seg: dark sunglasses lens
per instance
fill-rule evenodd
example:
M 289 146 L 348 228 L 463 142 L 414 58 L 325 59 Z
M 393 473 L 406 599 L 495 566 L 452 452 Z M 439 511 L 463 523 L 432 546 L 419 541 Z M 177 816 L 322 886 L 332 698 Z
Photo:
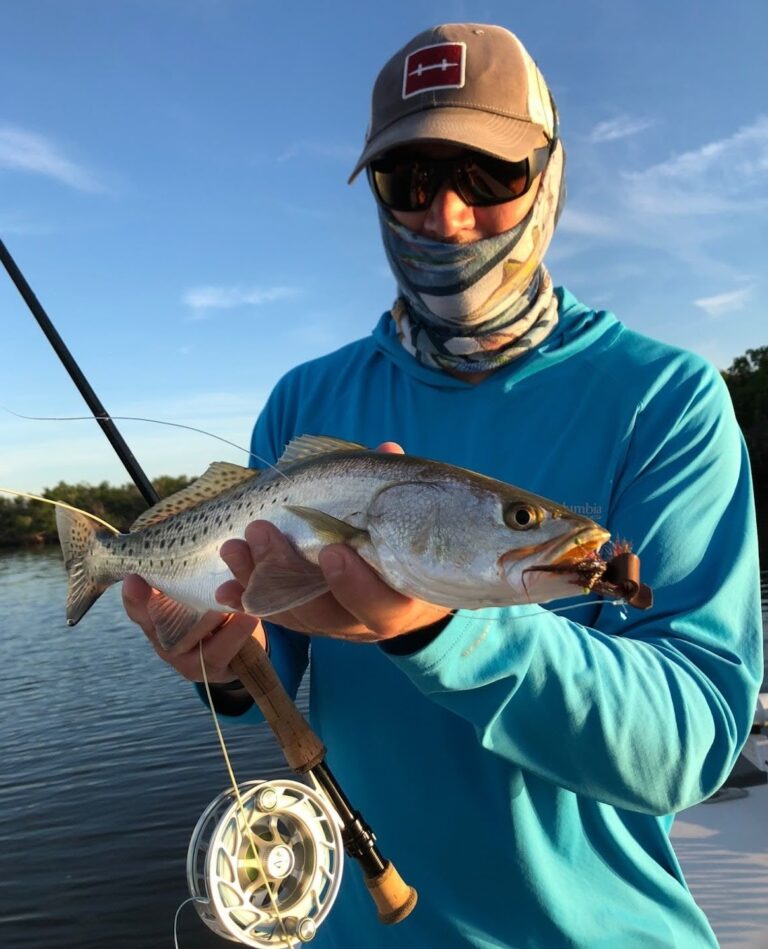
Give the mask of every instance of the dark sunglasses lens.
M 498 204 L 520 197 L 527 191 L 530 183 L 529 176 L 529 163 L 527 159 L 517 162 L 507 162 L 487 157 L 471 159 L 461 166 L 462 189 L 470 203 L 477 206 Z
M 520 197 L 529 190 L 532 179 L 540 170 L 539 151 L 548 156 L 547 150 L 541 149 L 534 153 L 533 171 L 530 159 L 511 162 L 480 154 L 454 159 L 434 159 L 404 155 L 391 155 L 370 164 L 370 178 L 379 200 L 391 211 L 422 211 L 428 208 L 446 178 L 467 205 L 480 207 L 497 205 Z
M 415 211 L 427 209 L 435 194 L 433 170 L 429 164 L 411 159 L 403 159 L 371 163 L 371 176 L 377 196 L 388 209 L 400 211 Z

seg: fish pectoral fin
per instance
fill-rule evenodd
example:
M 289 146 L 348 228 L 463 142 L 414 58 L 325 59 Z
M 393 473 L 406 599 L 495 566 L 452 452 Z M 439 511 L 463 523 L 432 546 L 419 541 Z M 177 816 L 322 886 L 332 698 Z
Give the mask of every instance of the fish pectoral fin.
M 327 544 L 344 542 L 348 543 L 368 537 L 368 531 L 349 524 L 322 511 L 309 507 L 294 505 L 285 505 L 285 509 L 307 522 L 320 540 Z
M 220 495 L 226 490 L 260 475 L 260 471 L 227 462 L 213 462 L 202 475 L 185 488 L 162 500 L 146 511 L 131 525 L 130 531 L 135 532 L 153 525 Z
M 298 558 L 287 562 L 264 562 L 256 565 L 250 576 L 248 584 L 242 595 L 242 603 L 244 611 L 250 614 L 263 617 L 299 606 L 327 592 L 329 587 L 319 567 L 307 560 Z
M 147 604 L 149 615 L 155 627 L 159 643 L 163 649 L 169 649 L 176 645 L 196 624 L 203 614 L 203 611 L 196 610 L 177 601 L 158 591 L 154 591 Z
M 277 463 L 278 467 L 286 466 L 295 462 L 316 456 L 339 452 L 368 451 L 367 447 L 361 444 L 327 436 L 302 435 L 291 440 L 287 445 Z

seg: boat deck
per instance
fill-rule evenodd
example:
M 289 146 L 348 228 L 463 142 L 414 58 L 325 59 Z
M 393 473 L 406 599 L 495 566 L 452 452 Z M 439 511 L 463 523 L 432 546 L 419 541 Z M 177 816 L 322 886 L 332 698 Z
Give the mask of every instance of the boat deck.
M 673 826 L 671 838 L 688 883 L 696 901 L 706 914 L 720 942 L 723 949 L 768 949 L 768 784 L 748 787 L 747 796 L 700 804 L 679 814 Z

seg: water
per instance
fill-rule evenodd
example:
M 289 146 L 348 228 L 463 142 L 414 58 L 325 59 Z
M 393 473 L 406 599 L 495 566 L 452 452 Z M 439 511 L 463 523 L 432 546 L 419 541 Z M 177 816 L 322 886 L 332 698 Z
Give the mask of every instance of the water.
M 3 737 L 0 770 L 0 944 L 6 949 L 55 946 L 59 949 L 154 949 L 171 945 L 174 910 L 186 897 L 185 857 L 190 835 L 202 810 L 228 783 L 210 716 L 193 691 L 159 661 L 144 638 L 124 617 L 117 588 L 110 589 L 77 628 L 69 631 L 62 622 L 66 582 L 57 550 L 0 553 L 0 719 Z M 267 726 L 242 728 L 233 723 L 224 730 L 239 780 L 289 775 Z M 180 949 L 221 949 L 228 944 L 205 929 L 191 904 L 181 912 L 179 932 Z M 768 605 L 768 572 L 763 574 L 763 602 Z
M 3 737 L 0 770 L 0 944 L 6 949 L 55 946 L 68 949 L 150 949 L 172 945 L 173 912 L 186 896 L 185 858 L 189 839 L 202 809 L 229 784 L 209 713 L 191 689 L 157 659 L 149 644 L 123 615 L 117 587 L 110 590 L 75 630 L 67 630 L 62 621 L 65 581 L 58 551 L 0 553 L 0 719 Z M 289 775 L 268 727 L 233 727 L 224 731 L 238 780 Z M 180 915 L 179 942 L 181 949 L 220 949 L 228 944 L 209 932 L 189 904 Z

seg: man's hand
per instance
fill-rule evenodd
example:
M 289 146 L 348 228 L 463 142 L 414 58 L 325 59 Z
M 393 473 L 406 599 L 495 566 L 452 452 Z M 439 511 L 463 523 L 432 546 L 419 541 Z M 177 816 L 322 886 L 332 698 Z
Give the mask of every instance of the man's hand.
M 243 614 L 233 614 L 212 611 L 206 612 L 195 627 L 171 650 L 165 650 L 159 644 L 156 632 L 147 608 L 150 598 L 161 594 L 136 575 L 130 575 L 123 582 L 123 602 L 128 617 L 140 626 L 161 659 L 190 681 L 202 681 L 198 643 L 202 641 L 206 675 L 210 683 L 232 682 L 237 676 L 228 668 L 230 662 L 249 638 L 254 635 L 265 647 L 265 634 L 260 622 L 257 618 Z
M 295 609 L 270 615 L 269 620 L 296 631 L 364 642 L 388 639 L 431 625 L 447 615 L 451 610 L 402 595 L 390 587 L 349 547 L 343 544 L 333 544 L 323 549 L 318 560 L 331 591 Z M 268 521 L 254 521 L 245 530 L 245 540 L 228 540 L 219 552 L 235 578 L 219 587 L 216 594 L 217 601 L 236 610 L 242 610 L 241 597 L 255 564 L 273 558 L 282 562 L 302 559 L 284 535 Z M 382 452 L 403 453 L 401 448 L 393 443 L 385 443 L 377 449 Z

